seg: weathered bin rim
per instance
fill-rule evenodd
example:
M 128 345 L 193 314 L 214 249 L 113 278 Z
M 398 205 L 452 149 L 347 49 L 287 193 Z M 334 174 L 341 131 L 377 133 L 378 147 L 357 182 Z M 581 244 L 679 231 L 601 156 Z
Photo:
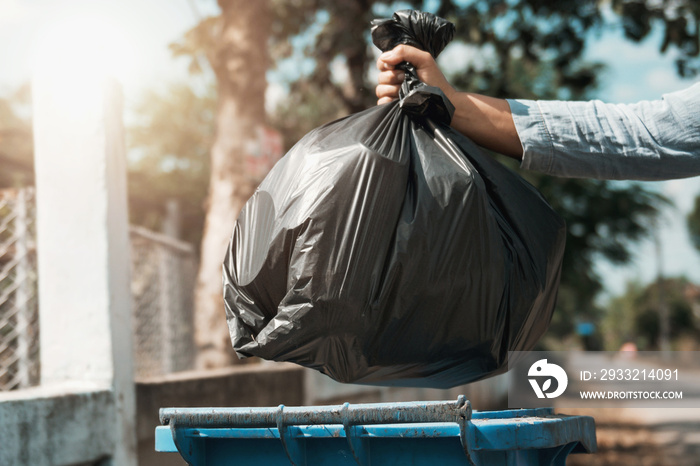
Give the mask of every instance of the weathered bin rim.
M 594 419 L 589 416 L 570 416 L 554 413 L 553 408 L 522 409 L 495 411 L 472 411 L 467 398 L 461 397 L 456 401 L 392 403 L 299 407 L 241 408 L 161 408 L 161 422 L 169 425 L 156 428 L 156 444 L 161 437 L 161 446 L 168 442 L 166 431 L 173 446 L 174 437 L 234 439 L 280 439 L 280 428 L 284 430 L 284 438 L 295 439 L 348 438 L 348 430 L 352 426 L 352 437 L 369 439 L 396 438 L 414 439 L 419 438 L 456 437 L 465 442 L 465 425 L 470 429 L 469 449 L 476 451 L 538 449 L 575 444 L 573 451 L 591 453 L 597 450 Z

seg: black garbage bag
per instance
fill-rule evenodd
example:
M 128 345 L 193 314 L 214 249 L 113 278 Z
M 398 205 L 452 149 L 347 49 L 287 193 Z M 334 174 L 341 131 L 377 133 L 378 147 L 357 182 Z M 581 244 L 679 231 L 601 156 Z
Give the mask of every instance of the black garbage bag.
M 450 387 L 507 371 L 508 351 L 530 350 L 548 327 L 556 298 L 565 238 L 565 224 L 533 187 L 483 152 L 475 144 L 448 126 L 454 108 L 439 89 L 422 84 L 408 65 L 399 101 L 378 106 L 317 128 L 305 136 L 280 160 L 245 206 L 236 223 L 224 266 L 224 293 L 228 323 L 234 348 L 240 357 L 256 356 L 275 361 L 289 361 L 318 370 L 340 382 L 433 387 Z M 391 19 L 373 23 L 373 39 L 383 51 L 404 42 L 438 55 L 454 34 L 451 23 L 426 13 L 402 10 Z

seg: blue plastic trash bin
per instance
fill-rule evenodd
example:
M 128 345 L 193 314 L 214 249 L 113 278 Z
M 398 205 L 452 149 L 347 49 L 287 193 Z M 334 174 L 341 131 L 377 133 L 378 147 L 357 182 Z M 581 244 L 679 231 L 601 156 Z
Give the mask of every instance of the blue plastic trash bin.
M 254 408 L 166 408 L 159 411 L 162 425 L 156 428 L 156 450 L 162 452 L 179 452 L 188 463 L 195 466 L 242 465 L 363 465 L 564 465 L 569 453 L 593 453 L 596 449 L 595 425 L 592 417 L 556 415 L 551 408 L 474 412 L 466 398 L 461 397 L 456 401 L 365 404 L 330 406 Z

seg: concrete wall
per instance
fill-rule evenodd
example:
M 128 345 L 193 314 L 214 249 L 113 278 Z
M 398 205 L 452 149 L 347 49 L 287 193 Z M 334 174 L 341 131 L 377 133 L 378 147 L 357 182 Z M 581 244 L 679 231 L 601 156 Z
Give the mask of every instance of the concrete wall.
M 159 409 L 165 407 L 253 407 L 285 405 L 290 406 L 370 402 L 385 402 L 456 399 L 459 394 L 466 394 L 475 409 L 484 410 L 503 408 L 505 378 L 499 377 L 448 390 L 409 388 L 393 388 L 340 384 L 318 373 L 294 365 L 265 362 L 217 370 L 185 372 L 136 382 L 136 430 L 138 445 L 138 465 L 144 466 L 185 465 L 178 453 L 156 453 L 154 449 L 154 430 L 159 424 Z M 88 385 L 84 383 L 78 386 L 63 384 L 13 392 L 0 393 L 0 465 L 24 466 L 67 465 L 105 465 L 114 450 L 116 422 L 114 393 L 110 386 Z
M 17 391 L 0 393 L 0 466 L 52 466 L 56 465 L 87 466 L 123 464 L 112 460 L 118 428 L 114 390 L 110 384 L 57 384 Z M 296 406 L 304 404 L 305 373 L 303 368 L 288 364 L 255 364 L 210 371 L 185 372 L 137 382 L 136 387 L 137 412 L 135 421 L 138 444 L 138 464 L 156 466 L 185 464 L 177 453 L 156 453 L 154 449 L 154 429 L 160 424 L 158 415 L 160 407 L 202 407 L 273 406 L 281 404 Z
M 107 464 L 107 460 L 113 454 L 116 428 L 114 393 L 111 387 L 81 386 L 64 384 L 0 393 L 0 465 L 17 466 L 88 465 Z
M 138 458 L 140 466 L 185 465 L 178 453 L 156 453 L 154 449 L 154 428 L 160 424 L 158 414 L 160 407 L 253 407 L 285 405 L 294 406 L 304 405 L 304 369 L 290 364 L 254 364 L 217 370 L 185 372 L 137 382 L 136 388 L 137 418 Z

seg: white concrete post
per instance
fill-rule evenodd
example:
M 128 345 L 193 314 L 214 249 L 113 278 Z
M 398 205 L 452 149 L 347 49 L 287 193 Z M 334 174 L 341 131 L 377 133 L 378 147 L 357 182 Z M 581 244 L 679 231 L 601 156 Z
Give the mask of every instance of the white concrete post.
M 135 396 L 133 376 L 129 241 L 127 207 L 124 133 L 122 121 L 121 89 L 114 81 L 80 75 L 65 77 L 71 70 L 67 68 L 36 76 L 33 85 L 34 126 L 37 214 L 37 244 L 39 283 L 41 361 L 41 384 L 80 382 L 97 387 L 112 387 L 115 405 L 105 408 L 105 422 L 115 421 L 113 465 L 136 466 L 135 429 Z

